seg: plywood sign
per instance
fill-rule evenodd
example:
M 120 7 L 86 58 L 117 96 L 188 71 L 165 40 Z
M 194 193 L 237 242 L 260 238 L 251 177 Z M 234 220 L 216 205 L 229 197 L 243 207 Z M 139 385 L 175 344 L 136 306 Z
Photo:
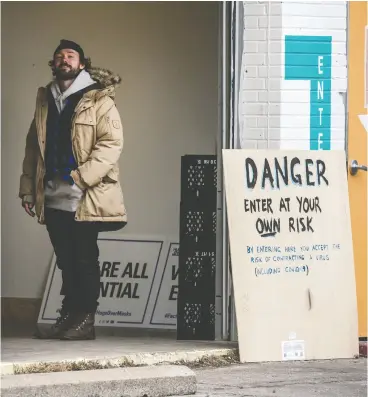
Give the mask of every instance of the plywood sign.
M 223 155 L 232 269 L 237 320 L 240 356 L 241 362 L 278 361 L 286 360 L 348 358 L 358 354 L 358 339 L 355 282 L 346 170 L 345 153 L 341 151 L 224 150 Z

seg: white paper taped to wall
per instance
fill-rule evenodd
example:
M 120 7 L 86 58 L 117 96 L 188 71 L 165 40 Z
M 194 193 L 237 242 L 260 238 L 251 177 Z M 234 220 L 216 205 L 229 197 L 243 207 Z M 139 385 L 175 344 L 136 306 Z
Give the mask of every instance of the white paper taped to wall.
M 283 361 L 294 360 L 304 360 L 305 358 L 305 341 L 303 340 L 290 340 L 288 341 L 284 341 L 281 343 L 282 347 L 282 359 Z

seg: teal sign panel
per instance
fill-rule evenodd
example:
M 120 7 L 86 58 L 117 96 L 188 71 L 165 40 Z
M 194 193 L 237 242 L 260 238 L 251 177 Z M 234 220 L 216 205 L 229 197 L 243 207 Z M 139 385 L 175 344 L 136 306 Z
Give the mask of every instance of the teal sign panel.
M 299 80 L 310 81 L 310 150 L 330 150 L 331 146 L 331 68 L 332 40 L 332 36 L 303 36 L 285 35 L 285 80 Z

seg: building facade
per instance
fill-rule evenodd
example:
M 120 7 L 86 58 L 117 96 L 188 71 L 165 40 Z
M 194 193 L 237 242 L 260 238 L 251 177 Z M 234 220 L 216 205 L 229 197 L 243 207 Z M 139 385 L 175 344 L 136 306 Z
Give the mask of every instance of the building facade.
M 243 8 L 244 23 L 239 88 L 239 102 L 238 106 L 239 122 L 234 147 L 252 149 L 345 150 L 348 167 L 354 159 L 361 165 L 367 165 L 367 31 L 368 17 L 367 2 L 322 1 L 318 2 L 287 1 L 283 2 L 268 1 L 264 2 L 244 1 Z M 356 275 L 359 324 L 359 336 L 365 338 L 367 334 L 367 178 L 366 171 L 359 171 L 355 176 L 348 175 Z
M 46 231 L 23 213 L 17 195 L 26 134 L 33 115 L 37 88 L 52 79 L 47 63 L 61 38 L 71 39 L 81 43 L 95 65 L 109 68 L 123 77 L 123 85 L 117 95 L 117 106 L 121 112 L 125 134 L 125 146 L 121 162 L 122 180 L 130 223 L 123 233 L 136 236 L 162 236 L 173 241 L 179 239 L 180 181 L 180 157 L 186 154 L 221 154 L 221 148 L 271 149 L 346 150 L 347 166 L 354 160 L 363 165 L 367 165 L 367 2 L 325 1 L 291 1 L 102 3 L 94 2 L 87 7 L 77 3 L 2 3 L 2 50 L 5 55 L 2 59 L 2 284 L 3 318 L 7 321 L 33 320 L 38 313 L 52 254 Z M 348 175 L 357 286 L 360 337 L 367 337 L 367 172 L 359 171 L 355 176 Z M 217 339 L 236 338 L 234 309 L 229 312 L 231 288 L 226 232 L 226 214 L 221 209 L 219 216 L 221 234 L 218 239 L 217 266 L 218 275 L 216 311 Z M 93 30 L 85 29 L 80 23 L 87 15 Z M 219 194 L 219 209 L 223 208 L 223 194 Z

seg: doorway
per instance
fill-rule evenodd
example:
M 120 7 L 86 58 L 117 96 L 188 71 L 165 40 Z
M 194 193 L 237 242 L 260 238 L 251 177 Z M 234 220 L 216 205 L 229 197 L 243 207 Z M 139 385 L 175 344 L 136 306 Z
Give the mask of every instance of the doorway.
M 23 322 L 34 322 L 38 315 L 52 256 L 52 250 L 45 228 L 26 216 L 22 210 L 17 195 L 26 134 L 33 115 L 37 88 L 48 83 L 51 78 L 48 62 L 60 39 L 71 39 L 81 44 L 93 65 L 110 69 L 123 77 L 121 86 L 117 91 L 117 106 L 121 114 L 125 139 L 121 164 L 121 180 L 130 221 L 123 234 L 140 238 L 161 236 L 168 241 L 179 242 L 180 180 L 180 159 L 185 154 L 215 154 L 218 147 L 219 113 L 219 75 L 221 50 L 219 44 L 220 5 L 216 2 L 120 2 L 116 3 L 96 2 L 86 3 L 44 2 L 24 3 L 2 3 L 2 96 L 7 99 L 2 101 L 2 205 L 3 247 L 2 258 L 3 324 L 14 320 L 21 328 Z M 152 308 L 156 299 L 152 295 Z

